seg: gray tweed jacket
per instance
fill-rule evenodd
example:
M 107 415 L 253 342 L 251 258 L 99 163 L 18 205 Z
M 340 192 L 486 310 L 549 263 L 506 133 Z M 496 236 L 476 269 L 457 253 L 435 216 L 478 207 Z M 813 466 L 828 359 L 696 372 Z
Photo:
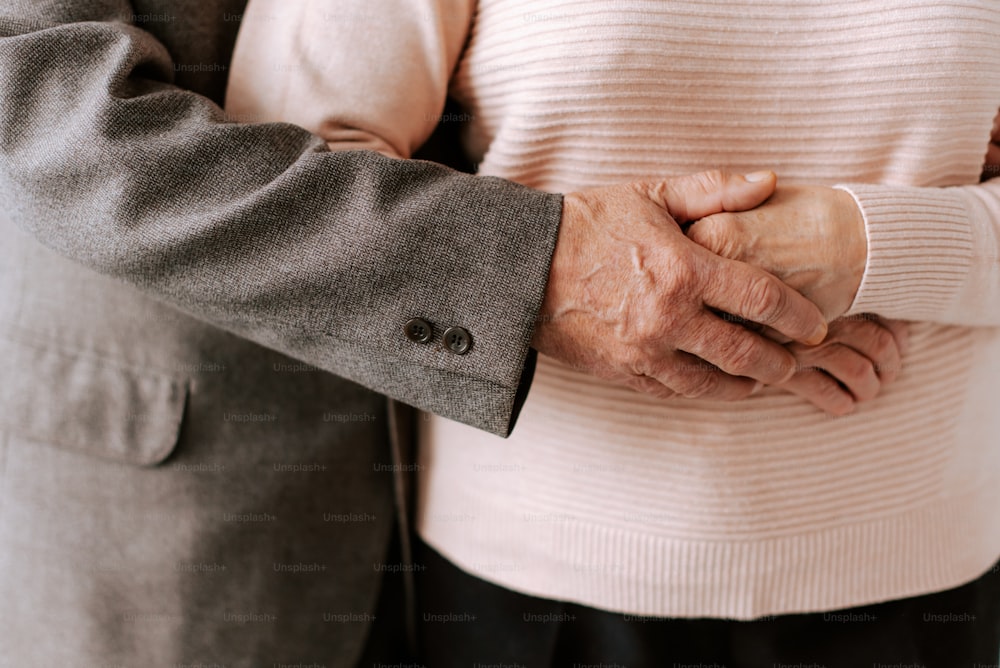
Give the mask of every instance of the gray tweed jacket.
M 545 284 L 562 200 L 494 179 L 469 177 L 429 163 L 396 161 L 363 152 L 331 154 L 319 138 L 293 125 L 230 123 L 219 108 L 244 0 L 1 0 L 0 10 L 0 521 L 0 666 L 353 665 L 375 600 L 396 507 L 385 396 L 500 434 L 508 434 L 530 378 L 530 336 Z M 459 325 L 472 334 L 471 350 L 457 355 L 442 345 L 443 328 Z M 404 336 L 404 323 L 415 316 L 432 323 L 433 339 L 422 344 Z

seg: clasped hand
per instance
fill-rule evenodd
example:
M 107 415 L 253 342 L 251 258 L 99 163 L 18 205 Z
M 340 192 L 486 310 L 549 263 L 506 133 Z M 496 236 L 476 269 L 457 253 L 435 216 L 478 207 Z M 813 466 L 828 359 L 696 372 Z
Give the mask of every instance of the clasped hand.
M 588 373 L 659 397 L 684 396 L 731 400 L 745 397 L 768 383 L 798 394 L 832 414 L 850 413 L 856 402 L 870 398 L 895 377 L 906 338 L 904 325 L 874 318 L 833 320 L 849 308 L 865 267 L 866 245 L 861 215 L 848 192 L 825 188 L 775 188 L 774 174 L 764 173 L 745 177 L 719 172 L 707 172 L 650 183 L 628 184 L 568 194 L 564 199 L 563 218 L 533 344 L 540 351 Z
M 820 186 L 779 186 L 765 203 L 751 211 L 715 213 L 688 226 L 688 238 L 726 258 L 745 262 L 770 272 L 816 304 L 831 323 L 827 338 L 819 346 L 787 345 L 800 365 L 796 374 L 781 385 L 833 415 L 852 412 L 856 403 L 874 398 L 897 375 L 907 343 L 906 323 L 866 315 L 839 318 L 851 307 L 862 280 L 867 260 L 867 241 L 863 217 L 852 195 L 844 190 Z
M 767 201 L 755 209 L 739 212 L 725 212 L 707 216 L 689 226 L 688 237 L 708 249 L 726 258 L 742 261 L 772 273 L 818 306 L 827 320 L 831 321 L 845 313 L 853 302 L 864 273 L 867 257 L 867 242 L 863 217 L 852 195 L 844 190 L 820 186 L 779 186 Z

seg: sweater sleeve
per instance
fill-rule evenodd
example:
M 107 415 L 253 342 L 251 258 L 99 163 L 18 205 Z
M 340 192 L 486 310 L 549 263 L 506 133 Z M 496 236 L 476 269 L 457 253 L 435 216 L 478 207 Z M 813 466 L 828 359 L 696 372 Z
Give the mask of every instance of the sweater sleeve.
M 13 0 L 0 7 L 0 212 L 40 243 L 96 272 L 111 276 L 216 326 L 423 409 L 505 436 L 510 431 L 532 373 L 530 340 L 545 287 L 561 214 L 561 198 L 498 179 L 463 175 L 432 163 L 389 159 L 369 151 L 330 151 L 320 137 L 290 123 L 234 122 L 209 98 L 174 84 L 176 60 L 163 42 L 132 24 L 132 5 L 126 0 Z M 448 352 L 442 344 L 442 331 L 456 325 L 471 333 L 472 344 L 465 355 Z M 406 321 L 420 316 L 433 326 L 431 341 L 419 344 L 403 335 Z
M 320 135 L 333 150 L 372 149 L 393 157 L 408 157 L 430 136 L 444 109 L 449 82 L 469 32 L 474 0 L 339 0 L 333 3 L 310 0 L 252 0 L 245 12 L 233 58 L 226 103 L 226 111 L 237 118 L 292 122 Z
M 863 214 L 868 242 L 868 260 L 862 282 L 848 315 L 866 312 L 902 319 L 971 326 L 1000 326 L 1000 178 L 982 184 L 939 188 L 860 184 L 846 184 L 839 186 L 853 195 Z

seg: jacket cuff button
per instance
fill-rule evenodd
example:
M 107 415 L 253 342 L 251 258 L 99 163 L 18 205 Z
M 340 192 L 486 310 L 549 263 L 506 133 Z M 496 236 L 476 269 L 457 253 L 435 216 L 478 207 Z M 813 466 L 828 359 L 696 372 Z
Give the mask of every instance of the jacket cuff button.
M 409 340 L 418 343 L 425 343 L 431 340 L 433 333 L 431 324 L 427 321 L 421 318 L 412 318 L 404 324 L 404 333 Z
M 461 327 L 449 327 L 443 334 L 444 347 L 453 353 L 461 355 L 467 353 L 472 344 L 472 338 L 469 332 L 465 329 Z

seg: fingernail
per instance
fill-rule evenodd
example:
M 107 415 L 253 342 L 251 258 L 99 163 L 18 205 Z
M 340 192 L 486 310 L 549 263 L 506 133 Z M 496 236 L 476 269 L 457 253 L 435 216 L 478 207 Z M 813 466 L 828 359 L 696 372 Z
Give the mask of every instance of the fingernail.
M 751 396 L 757 394 L 763 389 L 764 385 L 761 381 L 756 381 L 754 386 L 750 393 Z
M 770 171 L 764 171 L 758 171 L 745 175 L 745 181 L 753 183 L 763 181 L 769 179 L 773 173 Z
M 824 322 L 812 332 L 812 334 L 803 342 L 809 345 L 817 345 L 823 342 L 826 337 L 828 330 L 828 325 Z

